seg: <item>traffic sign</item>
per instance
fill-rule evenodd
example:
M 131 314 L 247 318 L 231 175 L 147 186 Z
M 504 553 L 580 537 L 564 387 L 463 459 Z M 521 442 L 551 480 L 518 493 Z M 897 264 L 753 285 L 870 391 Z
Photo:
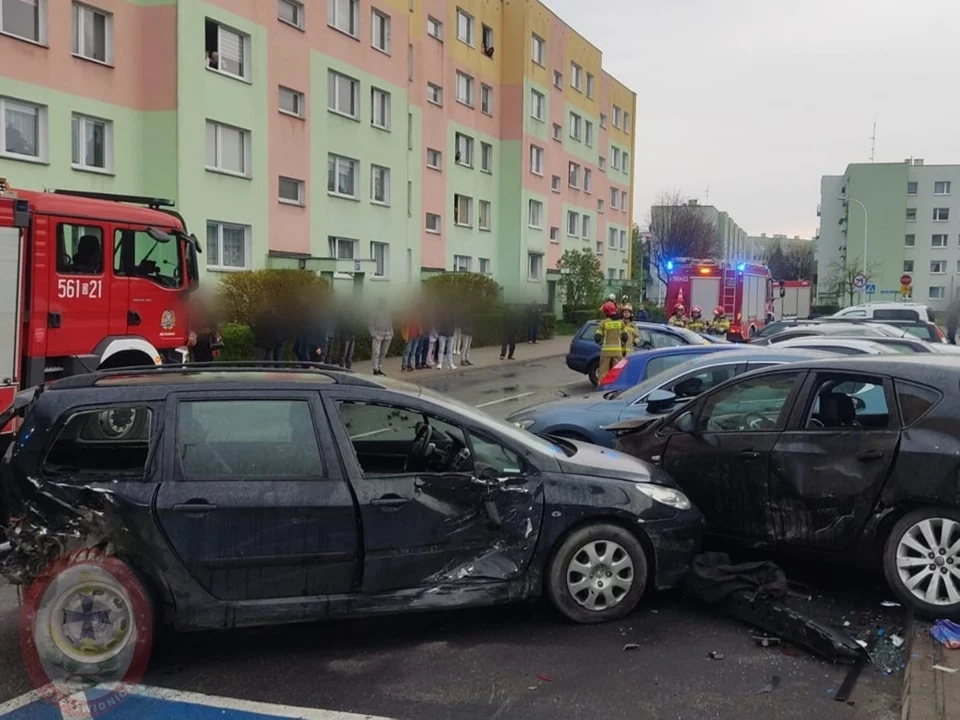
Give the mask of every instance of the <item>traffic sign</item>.
M 909 287 L 912 283 L 912 279 L 911 275 L 907 274 L 903 274 L 900 279 L 901 286 Z
M 857 273 L 853 279 L 853 286 L 858 289 L 862 289 L 866 285 L 867 281 L 867 277 L 862 273 Z
M 864 288 L 866 295 L 872 295 L 876 293 L 876 285 L 873 283 L 867 283 Z

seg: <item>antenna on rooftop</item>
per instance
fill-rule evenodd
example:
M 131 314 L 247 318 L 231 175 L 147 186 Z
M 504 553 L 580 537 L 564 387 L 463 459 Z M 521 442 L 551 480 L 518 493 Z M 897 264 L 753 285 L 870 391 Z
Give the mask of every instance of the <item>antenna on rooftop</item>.
M 873 126 L 873 132 L 871 138 L 871 142 L 870 161 L 872 164 L 875 160 L 876 136 L 877 124 L 875 119 Z

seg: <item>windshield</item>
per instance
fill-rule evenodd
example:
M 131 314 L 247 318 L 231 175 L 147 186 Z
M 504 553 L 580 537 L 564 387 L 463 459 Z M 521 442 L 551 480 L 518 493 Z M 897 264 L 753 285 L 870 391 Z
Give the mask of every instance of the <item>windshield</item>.
M 694 345 L 700 345 L 711 344 L 707 340 L 698 334 L 685 328 L 677 327 L 672 327 L 671 330 L 683 337 L 687 344 Z
M 172 237 L 166 242 L 157 241 L 145 231 L 128 229 L 118 229 L 115 234 L 114 249 L 114 270 L 116 275 L 143 278 L 167 288 L 183 288 L 183 243 Z

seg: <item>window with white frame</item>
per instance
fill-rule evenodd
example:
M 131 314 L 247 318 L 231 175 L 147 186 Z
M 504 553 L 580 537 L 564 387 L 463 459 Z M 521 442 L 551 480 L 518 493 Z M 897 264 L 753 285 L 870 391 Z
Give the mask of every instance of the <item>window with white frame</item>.
M 916 220 L 917 212 L 916 208 L 906 208 L 906 222 L 915 222 Z
M 455 139 L 456 155 L 455 160 L 457 164 L 467 167 L 473 167 L 474 155 L 474 138 L 461 133 L 455 133 Z
M 624 173 L 629 173 L 630 167 L 629 153 L 624 150 L 621 154 L 621 168 Z
M 113 125 L 111 121 L 76 114 L 72 115 L 72 165 L 74 169 L 104 172 L 111 172 L 113 167 L 112 129 Z
M 251 226 L 215 221 L 207 221 L 206 261 L 208 269 L 218 269 L 241 270 L 250 268 L 250 260 L 249 256 L 251 236 Z
M 603 247 L 603 242 L 602 240 L 598 240 L 597 242 L 596 240 L 595 253 L 597 255 L 602 255 L 603 253 L 604 245 Z
M 441 231 L 441 217 L 439 214 L 431 213 L 425 213 L 425 228 L 428 233 L 439 234 Z
M 569 115 L 570 127 L 570 137 L 580 142 L 582 135 L 582 117 L 576 113 L 571 111 Z
M 305 184 L 303 180 L 281 176 L 278 179 L 278 198 L 280 203 L 301 206 L 305 205 Z
M 483 53 L 489 58 L 493 58 L 494 44 L 494 33 L 492 28 L 482 23 L 481 30 L 481 45 Z
M 427 167 L 437 170 L 442 170 L 442 152 L 439 150 L 427 148 L 426 153 L 426 163 Z
M 608 230 L 608 244 L 611 249 L 616 249 L 617 245 L 618 237 L 618 232 L 615 228 L 611 227 Z
M 328 194 L 349 199 L 359 199 L 359 160 L 331 153 L 328 156 Z
M 492 209 L 491 202 L 487 200 L 478 200 L 478 227 L 480 230 L 487 231 L 491 230 L 492 216 Z
M 371 123 L 373 127 L 384 130 L 390 130 L 391 126 L 391 96 L 389 92 L 373 87 L 371 90 Z
M 462 9 L 457 8 L 457 36 L 459 40 L 471 46 L 474 46 L 474 18 Z
M 584 192 L 588 193 L 592 193 L 592 172 L 589 168 L 584 168 L 583 173 L 583 188 Z
M 481 84 L 481 112 L 489 116 L 493 116 L 493 88 L 485 84 Z
M 936 248 L 946 248 L 948 245 L 948 234 L 933 234 L 931 240 L 931 247 Z
M 915 234 L 906 234 L 904 244 L 907 247 L 914 247 L 916 238 Z
M 371 15 L 372 34 L 371 41 L 372 47 L 388 55 L 391 55 L 391 16 L 375 8 L 371 8 Z
M 473 199 L 468 196 L 460 194 L 454 194 L 454 223 L 459 226 L 471 227 L 473 219 Z
M 622 119 L 622 110 L 619 106 L 615 105 L 613 107 L 613 126 L 616 128 L 620 128 Z
M 940 196 L 949 195 L 951 191 L 951 181 L 935 181 L 934 186 L 934 194 Z
M 562 188 L 562 178 L 557 175 L 551 175 L 551 190 L 555 193 L 560 193 Z
M 389 250 L 389 244 L 384 242 L 372 241 L 370 244 L 370 259 L 374 261 L 374 268 L 373 277 L 382 277 L 388 276 Z
M 590 239 L 591 235 L 591 229 L 592 225 L 590 216 L 583 214 L 582 219 L 581 226 L 583 239 Z
M 618 148 L 614 147 L 611 150 L 611 166 L 613 169 L 620 170 L 620 165 L 621 152 Z
M 918 182 L 914 181 L 908 181 L 907 186 L 907 196 L 916 196 L 918 193 Z
M 563 131 L 562 125 L 558 123 L 553 123 L 553 138 L 555 141 L 562 142 L 562 129 Z
M 581 166 L 571 161 L 568 166 L 568 183 L 571 188 L 579 189 L 580 185 L 580 178 Z
M 535 145 L 531 145 L 530 150 L 530 172 L 537 175 L 542 176 L 544 171 L 544 149 Z
M 599 124 L 601 129 L 605 129 L 607 125 L 607 117 L 605 114 L 601 114 L 600 117 Z
M 944 274 L 946 271 L 946 260 L 935 260 L 930 262 L 930 274 Z
M 428 82 L 427 85 L 427 101 L 438 106 L 443 106 L 443 91 L 441 86 Z
M 531 58 L 538 66 L 545 67 L 545 41 L 535 33 L 531 36 Z
M 619 268 L 618 273 L 618 279 L 621 280 L 621 281 L 625 279 L 626 275 L 626 274 L 625 270 Z
M 531 106 L 530 115 L 537 120 L 541 122 L 545 121 L 545 99 L 544 95 L 535 89 L 531 89 L 530 102 Z
M 457 71 L 456 76 L 456 95 L 457 101 L 468 106 L 473 107 L 474 103 L 474 78 L 462 72 Z
M 595 90 L 595 80 L 593 75 L 587 72 L 586 77 L 586 94 L 588 98 L 593 99 Z
M 570 236 L 579 236 L 580 213 L 574 211 L 567 211 L 567 234 Z
M 472 260 L 471 256 L 455 255 L 453 257 L 453 272 L 471 272 L 472 264 Z
M 626 251 L 627 248 L 626 243 L 626 230 L 621 229 L 619 232 L 619 251 Z
M 391 172 L 389 168 L 371 163 L 371 202 L 382 205 L 390 205 L 391 201 Z
M 543 225 L 543 219 L 544 209 L 543 202 L 531 198 L 528 202 L 528 226 L 532 228 L 542 229 Z
M 47 0 L 0 0 L 0 32 L 36 43 L 45 44 L 47 39 Z
M 113 28 L 113 14 L 85 4 L 74 2 L 72 6 L 72 55 L 107 64 L 113 64 L 113 49 L 114 45 Z M 11 0 L 3 0 L 3 13 Z M 26 5 L 35 5 L 35 2 L 27 1 Z M 22 4 L 25 0 L 14 0 Z
M 443 40 L 443 26 L 442 22 L 431 16 L 427 16 L 427 31 L 428 35 L 442 42 Z
M 571 61 L 570 83 L 573 88 L 579 91 L 582 91 L 583 69 L 576 63 Z
M 913 259 L 908 261 L 904 261 L 903 266 L 903 272 L 912 273 L 914 270 L 914 263 Z
M 302 30 L 304 27 L 304 8 L 303 3 L 298 0 L 278 0 L 278 19 L 282 22 Z
M 334 236 L 328 236 L 329 250 L 329 256 L 335 259 L 344 260 L 355 260 L 358 256 L 358 240 L 354 239 Z
M 543 269 L 543 255 L 539 253 L 528 253 L 528 280 L 533 281 L 539 281 L 542 279 Z
M 478 258 L 479 268 L 480 274 L 487 275 L 492 275 L 492 264 L 490 258 Z
M 305 98 L 302 92 L 283 86 L 279 86 L 278 91 L 278 106 L 281 113 L 303 119 L 305 110 Z
M 553 74 L 553 84 L 556 89 L 562 89 L 563 85 L 563 76 L 562 72 L 555 70 Z
M 597 210 L 598 214 L 603 214 L 604 210 L 605 204 L 603 199 L 598 199 L 597 202 Z
M 251 54 L 250 36 L 246 34 L 207 18 L 205 22 L 205 39 L 207 58 L 207 68 L 241 80 L 249 81 L 251 74 L 250 58 Z
M 627 211 L 627 207 L 628 195 L 626 191 L 621 191 L 620 196 L 620 207 L 621 211 Z
M 245 176 L 250 176 L 251 171 L 250 156 L 250 132 L 245 130 L 210 120 L 206 120 L 206 169 L 210 171 L 221 172 Z
M 606 158 L 603 156 L 599 156 L 598 159 L 598 169 L 602 172 L 604 172 L 606 168 Z
M 624 111 L 623 116 L 623 131 L 628 134 L 630 133 L 631 125 L 631 118 L 629 112 Z
M 493 165 L 493 146 L 490 144 L 485 142 L 481 142 L 481 163 L 480 168 L 482 172 L 489 173 L 493 172 L 492 163 Z
M 359 81 L 348 76 L 329 69 L 328 74 L 328 109 L 332 112 L 359 120 Z
M 589 121 L 585 121 L 584 128 L 584 140 L 585 144 L 589 147 L 593 147 L 593 123 Z
M 359 37 L 360 19 L 360 4 L 359 0 L 327 0 L 328 14 L 328 25 L 338 30 L 354 37 Z
M 928 297 L 931 299 L 943 299 L 945 296 L 945 286 L 930 286 L 928 292 Z
M 549 238 L 551 242 L 555 243 L 559 243 L 560 239 L 560 227 L 552 226 L 549 231 Z
M 47 109 L 43 106 L 0 96 L 0 155 L 11 158 L 40 161 L 47 160 Z
M 610 205 L 612 209 L 617 209 L 619 202 L 619 192 L 617 188 L 610 188 Z
M 933 220 L 937 222 L 945 222 L 949 220 L 949 208 L 933 208 Z

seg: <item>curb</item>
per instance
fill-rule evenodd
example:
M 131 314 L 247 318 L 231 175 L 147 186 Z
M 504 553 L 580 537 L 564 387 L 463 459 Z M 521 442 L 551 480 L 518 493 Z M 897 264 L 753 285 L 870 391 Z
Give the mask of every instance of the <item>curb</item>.
M 436 375 L 427 375 L 421 380 L 416 379 L 417 372 L 413 373 L 413 377 L 408 374 L 400 374 L 394 378 L 430 388 L 429 382 L 424 381 L 426 377 L 435 377 L 439 380 L 457 378 L 480 371 L 522 366 L 542 361 L 565 357 L 567 353 L 560 353 L 519 360 L 509 361 L 505 360 L 501 363 L 479 366 L 459 367 L 453 371 L 442 371 Z
M 907 618 L 905 631 L 908 635 L 907 647 L 907 664 L 905 669 L 901 697 L 901 720 L 960 720 L 960 676 L 932 669 L 934 665 L 958 666 L 959 657 L 952 654 L 959 651 L 949 651 L 945 653 L 944 648 L 932 639 L 925 624 L 919 621 L 910 613 Z

